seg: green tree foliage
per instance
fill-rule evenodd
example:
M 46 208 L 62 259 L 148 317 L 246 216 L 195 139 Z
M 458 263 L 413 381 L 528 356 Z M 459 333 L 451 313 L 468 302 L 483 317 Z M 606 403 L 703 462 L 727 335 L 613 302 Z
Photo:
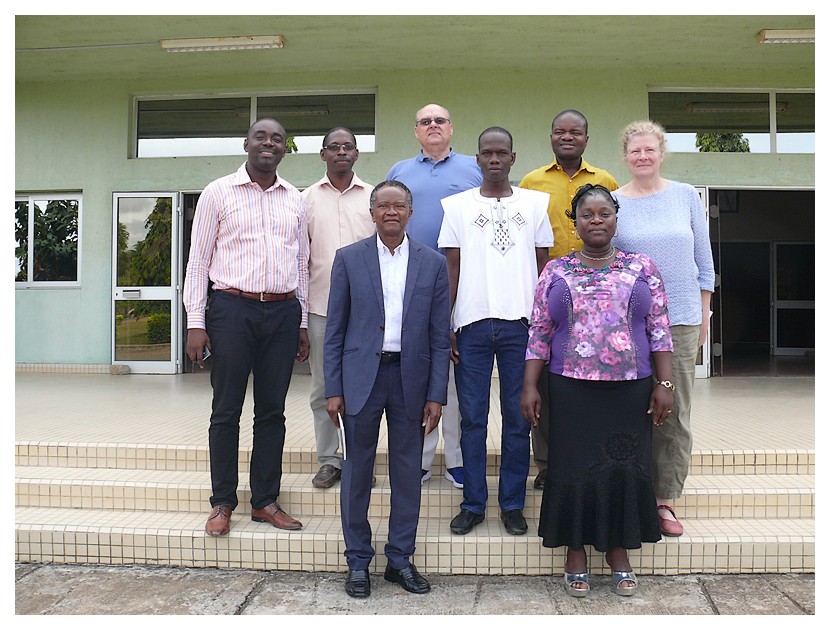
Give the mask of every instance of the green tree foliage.
M 129 235 L 125 225 L 119 222 L 117 240 L 119 272 L 118 283 L 122 286 L 166 286 L 170 284 L 171 270 L 171 261 L 170 257 L 172 233 L 172 199 L 168 197 L 157 198 L 155 206 L 145 221 L 145 237 L 136 243 L 132 249 L 128 249 Z
M 695 145 L 700 152 L 725 152 L 750 153 L 749 141 L 740 133 L 702 132 L 698 132 L 696 135 Z
M 74 200 L 52 200 L 47 202 L 44 210 L 40 201 L 35 204 L 34 215 L 33 270 L 33 281 L 77 281 L 78 231 L 78 202 Z M 30 245 L 28 228 L 30 207 L 29 202 L 18 202 L 15 208 L 15 219 L 16 257 L 21 268 L 16 276 L 16 281 L 26 281 L 28 277 L 28 249 Z

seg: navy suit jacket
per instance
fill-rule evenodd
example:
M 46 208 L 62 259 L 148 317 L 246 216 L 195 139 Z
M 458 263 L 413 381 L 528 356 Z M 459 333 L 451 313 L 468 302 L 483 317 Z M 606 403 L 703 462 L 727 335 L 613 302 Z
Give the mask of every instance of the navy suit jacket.
M 344 396 L 346 415 L 356 415 L 363 409 L 374 385 L 379 367 L 384 334 L 384 306 L 376 234 L 366 239 L 340 249 L 336 252 L 331 275 L 331 286 L 327 313 L 324 356 L 325 397 Z M 404 297 L 401 337 L 401 374 L 407 415 L 411 418 L 421 418 L 427 400 L 446 405 L 450 355 L 450 312 L 448 271 L 444 256 L 410 238 L 409 257 Z

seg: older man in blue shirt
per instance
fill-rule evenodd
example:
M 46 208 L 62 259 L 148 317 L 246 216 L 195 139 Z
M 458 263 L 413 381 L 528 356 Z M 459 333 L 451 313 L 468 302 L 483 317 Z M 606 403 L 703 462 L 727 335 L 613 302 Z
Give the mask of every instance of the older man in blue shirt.
M 444 213 L 440 199 L 482 185 L 482 175 L 474 157 L 455 153 L 450 144 L 453 133 L 453 124 L 448 110 L 439 104 L 429 104 L 417 111 L 415 119 L 415 135 L 421 145 L 421 150 L 417 156 L 396 163 L 388 173 L 387 179 L 401 181 L 411 190 L 413 199 L 413 214 L 406 228 L 407 233 L 415 240 L 443 253 L 437 243 Z M 463 462 L 460 444 L 460 417 L 453 370 L 451 365 L 447 403 L 443 410 L 442 433 L 444 441 L 445 478 L 458 488 L 463 488 Z M 433 431 L 425 437 L 422 459 L 422 483 L 431 477 L 431 470 L 438 441 L 438 431 Z M 453 363 L 458 359 L 452 356 Z

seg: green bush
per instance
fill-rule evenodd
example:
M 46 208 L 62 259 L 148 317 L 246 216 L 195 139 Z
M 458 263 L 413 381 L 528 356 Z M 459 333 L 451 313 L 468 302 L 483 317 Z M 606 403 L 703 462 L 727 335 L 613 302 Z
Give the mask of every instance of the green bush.
M 148 316 L 147 321 L 147 339 L 148 343 L 153 344 L 169 343 L 171 339 L 170 331 L 171 323 L 171 314 L 157 313 Z

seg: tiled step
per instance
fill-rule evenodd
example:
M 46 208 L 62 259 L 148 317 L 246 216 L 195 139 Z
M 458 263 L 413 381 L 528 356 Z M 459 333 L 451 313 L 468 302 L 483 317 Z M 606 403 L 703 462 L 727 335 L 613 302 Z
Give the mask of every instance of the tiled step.
M 53 466 L 195 471 L 209 471 L 208 446 L 182 446 L 159 444 L 115 443 L 82 443 L 39 441 L 18 441 L 15 445 L 16 464 L 26 466 Z M 815 451 L 811 449 L 737 449 L 733 450 L 693 450 L 690 468 L 691 475 L 711 475 L 715 474 L 742 475 L 776 474 L 781 475 L 803 475 L 815 473 Z M 283 458 L 283 472 L 313 474 L 319 468 L 313 448 L 286 448 Z M 489 452 L 487 462 L 488 475 L 497 475 L 501 454 Z M 240 471 L 247 471 L 251 449 L 240 449 Z M 433 475 L 443 474 L 443 455 L 439 450 L 433 465 Z M 380 446 L 376 461 L 378 469 L 386 468 L 386 450 Z
M 205 472 L 123 469 L 17 466 L 16 471 L 16 505 L 30 507 L 52 507 L 119 510 L 176 511 L 201 513 L 207 511 L 211 492 L 209 474 Z M 685 518 L 813 518 L 815 502 L 814 475 L 693 475 L 688 478 L 684 496 L 675 502 L 678 511 Z M 283 475 L 280 503 L 290 514 L 338 515 L 340 510 L 339 484 L 327 491 L 312 488 L 310 473 L 292 473 Z M 422 486 L 421 518 L 451 519 L 457 512 L 463 495 L 442 477 L 433 477 Z M 378 474 L 378 483 L 372 494 L 371 515 L 388 517 L 390 501 L 388 477 Z M 528 517 L 538 515 L 542 492 L 533 490 L 529 479 L 525 512 Z M 246 478 L 240 477 L 238 513 L 247 513 L 250 495 Z M 491 499 L 497 496 L 497 479 L 489 478 L 488 488 Z M 498 517 L 498 507 L 495 500 L 490 500 L 487 516 Z
M 24 562 L 146 564 L 274 570 L 345 571 L 342 535 L 338 517 L 294 514 L 305 523 L 302 531 L 284 532 L 237 514 L 228 537 L 214 538 L 203 535 L 204 515 L 190 512 L 117 511 L 22 507 L 16 510 L 16 539 L 17 561 Z M 814 519 L 743 519 L 685 519 L 686 535 L 646 546 L 630 553 L 633 569 L 642 574 L 815 572 Z M 562 572 L 563 549 L 552 550 L 542 547 L 535 520 L 529 520 L 530 530 L 527 536 L 509 536 L 497 518 L 489 518 L 465 537 L 450 535 L 447 519 L 429 518 L 419 526 L 414 563 L 426 573 L 481 574 L 545 574 Z M 381 553 L 386 539 L 386 520 L 375 516 L 370 519 L 375 535 L 374 547 L 380 554 L 371 567 L 373 572 L 382 571 L 386 563 Z M 607 573 L 601 554 L 592 551 L 589 560 L 591 572 Z

